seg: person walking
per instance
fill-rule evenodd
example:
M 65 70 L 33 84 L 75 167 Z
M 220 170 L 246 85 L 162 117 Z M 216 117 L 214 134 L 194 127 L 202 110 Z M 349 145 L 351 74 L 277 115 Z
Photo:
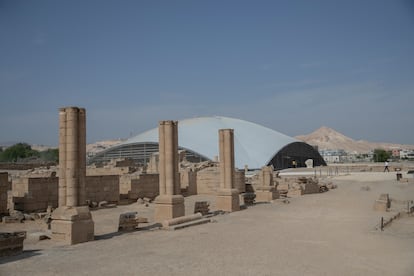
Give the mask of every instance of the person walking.
M 389 165 L 388 161 L 385 161 L 384 169 L 384 173 L 385 171 L 389 172 L 389 170 L 388 165 Z

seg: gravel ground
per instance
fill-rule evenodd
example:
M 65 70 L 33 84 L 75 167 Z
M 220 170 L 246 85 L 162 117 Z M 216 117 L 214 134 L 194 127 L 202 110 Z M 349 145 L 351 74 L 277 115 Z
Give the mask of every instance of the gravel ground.
M 278 200 L 272 203 L 255 205 L 241 211 L 212 217 L 214 222 L 175 231 L 161 230 L 145 226 L 152 225 L 153 203 L 146 207 L 137 203 L 110 209 L 103 209 L 92 212 L 97 240 L 72 246 L 64 246 L 50 240 L 37 241 L 32 237 L 34 232 L 46 230 L 44 224 L 37 222 L 1 225 L 1 230 L 24 229 L 29 230 L 29 237 L 25 242 L 25 251 L 20 256 L 0 258 L 0 275 L 206 275 L 414 275 L 414 217 L 405 216 L 395 221 L 382 232 L 374 229 L 381 216 L 389 216 L 403 208 L 403 204 L 392 204 L 391 212 L 383 213 L 373 211 L 373 204 L 381 193 L 389 193 L 391 198 L 398 202 L 414 198 L 414 182 L 402 183 L 395 180 L 395 173 L 354 173 L 350 175 L 335 177 L 331 179 L 339 187 L 324 194 L 314 194 L 290 199 L 288 204 Z M 140 225 L 141 229 L 134 232 L 120 234 L 116 233 L 119 214 L 128 211 L 138 211 L 139 215 L 150 219 L 150 223 Z M 186 198 L 186 213 L 190 214 L 196 200 L 209 200 L 214 211 L 214 196 L 193 196 Z

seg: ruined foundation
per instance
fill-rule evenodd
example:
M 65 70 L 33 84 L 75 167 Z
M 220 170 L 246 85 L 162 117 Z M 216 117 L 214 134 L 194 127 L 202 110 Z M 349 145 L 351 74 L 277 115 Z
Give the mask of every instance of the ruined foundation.
M 273 168 L 271 167 L 263 167 L 261 171 L 260 172 L 260 186 L 258 186 L 255 192 L 256 196 L 255 200 L 257 201 L 255 202 L 269 202 L 275 199 L 279 198 L 279 194 L 275 187 L 273 183 Z
M 52 214 L 52 220 L 51 224 L 52 234 L 52 239 L 59 241 L 63 241 L 67 244 L 75 244 L 89 241 L 94 240 L 94 223 L 90 212 L 88 206 L 80 206 L 74 207 L 64 206 L 56 209 Z
M 219 129 L 219 138 L 220 172 L 220 188 L 217 193 L 216 208 L 226 212 L 230 212 L 239 211 L 240 209 L 239 191 L 234 188 L 234 176 L 235 172 L 234 161 L 234 134 L 233 129 Z
M 184 198 L 180 193 L 181 189 L 179 181 L 178 164 L 178 123 L 175 121 L 161 121 L 159 124 L 159 190 L 160 194 L 155 199 L 155 208 L 154 221 L 162 221 L 178 217 L 184 216 L 185 212 L 184 203 Z
M 61 108 L 59 114 L 59 192 L 58 203 L 59 207 L 52 213 L 52 220 L 51 227 L 53 239 L 60 240 L 68 244 L 73 244 L 90 241 L 94 239 L 94 225 L 88 206 L 81 206 L 86 204 L 86 191 L 85 187 L 86 167 L 86 121 L 85 108 L 69 107 L 67 108 Z

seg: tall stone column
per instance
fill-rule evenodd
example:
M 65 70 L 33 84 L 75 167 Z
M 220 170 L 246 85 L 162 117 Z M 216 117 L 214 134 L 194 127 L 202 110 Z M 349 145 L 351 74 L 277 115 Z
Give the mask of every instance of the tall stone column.
M 256 202 L 269 202 L 275 199 L 279 198 L 279 194 L 273 182 L 273 167 L 271 166 L 266 166 L 261 169 L 259 177 L 260 182 L 260 186 L 257 187 L 255 192 L 256 196 Z
M 58 207 L 66 206 L 66 127 L 66 115 L 65 108 L 61 108 L 59 111 L 59 173 L 58 196 Z
M 86 173 L 86 112 L 84 108 L 80 108 L 79 111 L 78 121 L 79 131 L 79 152 L 78 156 L 79 172 L 79 184 L 78 201 L 78 205 L 81 206 L 87 205 L 86 200 Z
M 178 168 L 178 122 L 174 121 L 159 121 L 159 185 L 160 195 L 155 200 L 155 221 L 161 221 L 182 216 L 185 214 L 184 207 L 184 199 L 180 192 L 180 184 Z
M 79 160 L 79 145 L 80 147 L 79 138 L 79 109 L 75 108 L 66 108 L 66 143 L 60 147 L 66 147 L 66 173 L 65 177 L 66 183 L 66 206 L 73 207 L 78 206 L 78 202 L 79 182 L 81 177 L 80 173 Z
M 220 188 L 217 193 L 216 209 L 231 212 L 240 210 L 239 193 L 234 184 L 235 167 L 234 156 L 234 129 L 219 129 L 219 150 L 220 172 Z
M 85 109 L 76 107 L 68 107 L 59 109 L 59 206 L 52 214 L 52 220 L 51 227 L 53 239 L 62 240 L 69 244 L 73 244 L 93 240 L 94 238 L 94 224 L 88 206 L 85 206 L 86 202 L 85 186 L 86 168 L 86 117 Z

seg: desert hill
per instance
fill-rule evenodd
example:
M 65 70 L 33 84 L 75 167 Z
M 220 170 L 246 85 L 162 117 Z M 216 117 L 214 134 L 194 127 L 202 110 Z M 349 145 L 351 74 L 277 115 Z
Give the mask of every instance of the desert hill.
M 311 145 L 316 145 L 320 150 L 329 149 L 342 149 L 349 152 L 366 153 L 378 148 L 389 150 L 397 148 L 402 149 L 414 149 L 414 145 L 407 145 L 388 143 L 384 143 L 370 142 L 362 140 L 354 140 L 338 132 L 333 129 L 328 127 L 323 126 L 308 135 L 300 135 L 295 137 L 296 139 L 301 140 Z

